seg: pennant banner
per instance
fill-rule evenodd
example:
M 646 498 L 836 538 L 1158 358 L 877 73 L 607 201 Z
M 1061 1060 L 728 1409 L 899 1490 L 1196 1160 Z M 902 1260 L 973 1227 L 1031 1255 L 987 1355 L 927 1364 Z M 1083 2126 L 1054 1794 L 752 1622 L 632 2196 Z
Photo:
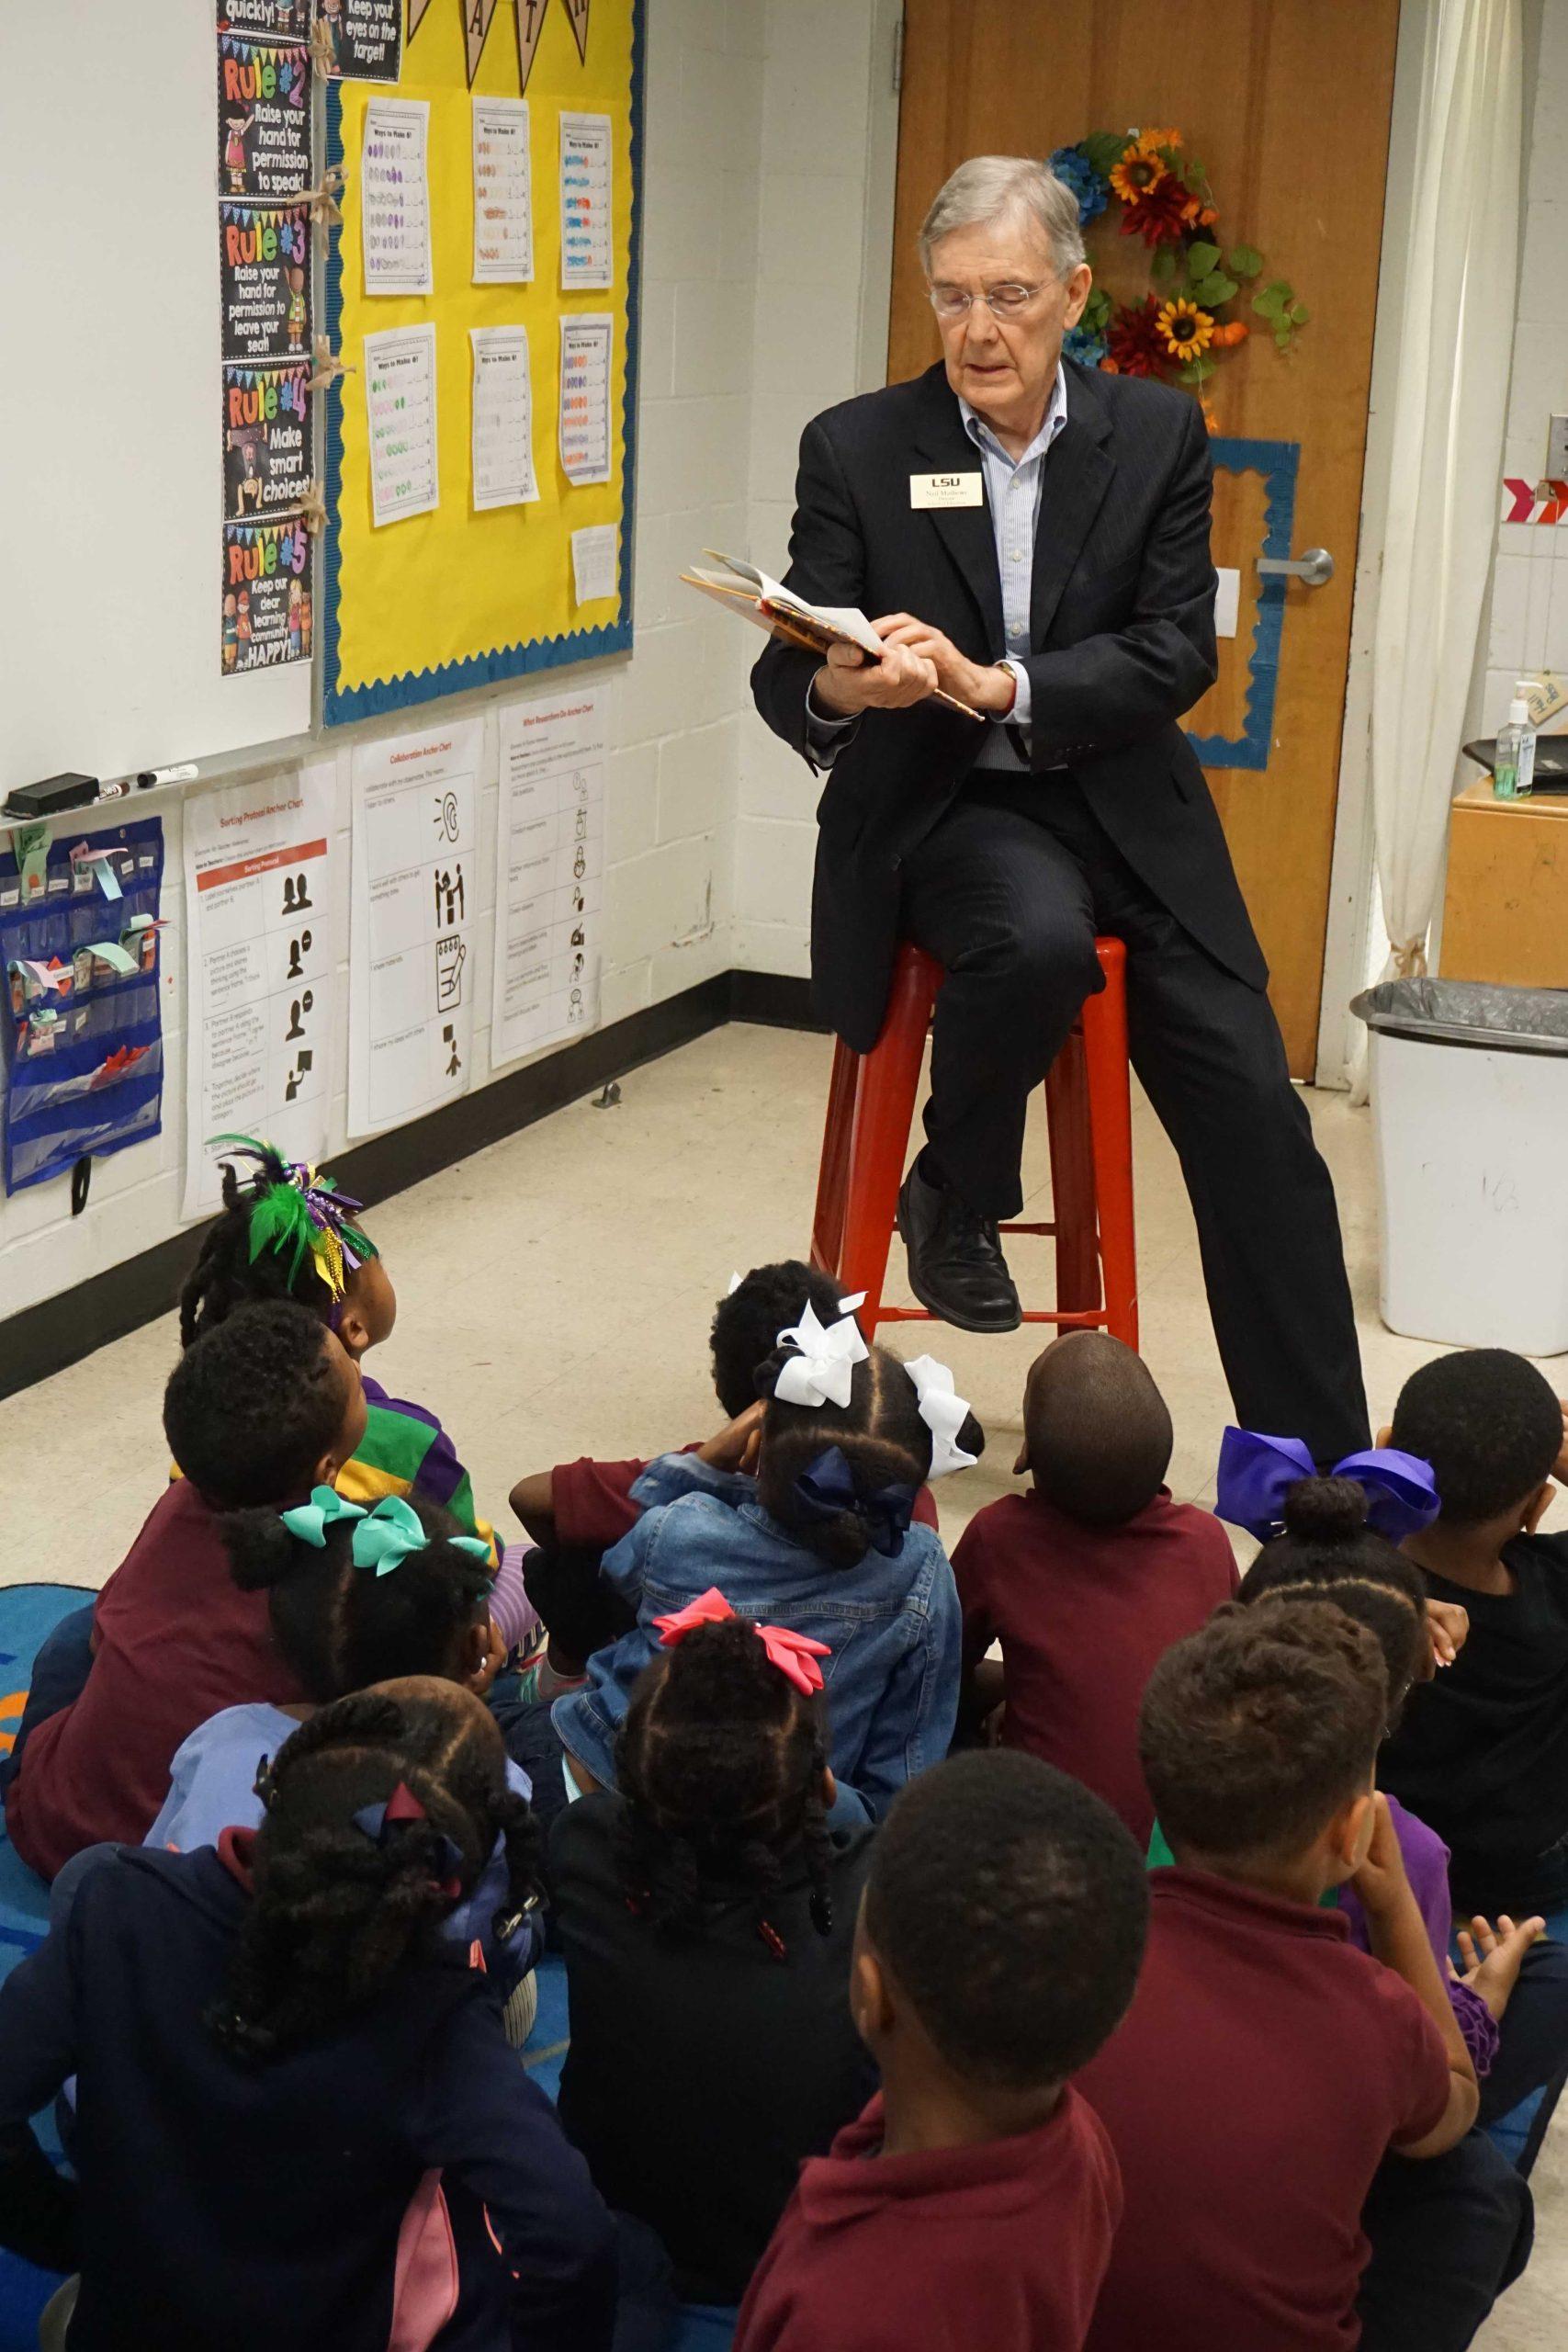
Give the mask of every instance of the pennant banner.
M 473 84 L 493 19 L 497 0 L 461 0 L 467 57 L 467 74 L 469 86 Z
M 520 91 L 525 96 L 548 0 L 515 0 L 516 32 L 519 60 Z
M 513 0 L 519 67 L 519 91 L 525 96 L 549 0 Z M 490 32 L 498 0 L 456 0 L 462 16 L 468 84 L 471 88 Z M 562 0 L 581 62 L 586 64 L 591 0 Z M 407 39 L 412 42 L 429 12 L 432 0 L 408 0 Z M 343 5 L 353 6 L 353 0 L 343 0 Z
M 586 64 L 590 0 L 564 0 L 570 23 L 578 48 L 581 62 Z

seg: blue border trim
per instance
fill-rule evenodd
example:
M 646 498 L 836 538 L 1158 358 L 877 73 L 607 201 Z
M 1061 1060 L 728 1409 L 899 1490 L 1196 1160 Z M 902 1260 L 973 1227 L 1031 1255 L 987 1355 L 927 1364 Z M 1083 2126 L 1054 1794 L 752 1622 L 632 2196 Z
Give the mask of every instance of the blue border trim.
M 633 649 L 632 583 L 636 508 L 636 443 L 644 116 L 646 0 L 633 0 L 630 152 L 632 195 L 626 303 L 624 413 L 623 508 L 620 529 L 619 590 L 623 617 L 615 623 L 517 644 L 355 688 L 340 689 L 334 684 L 340 659 L 339 605 L 342 557 L 339 517 L 342 492 L 344 378 L 327 391 L 325 576 L 321 593 L 323 663 L 321 719 L 325 727 L 347 724 L 478 687 Z M 331 240 L 326 273 L 325 330 L 335 351 L 341 348 L 343 301 L 340 232 Z M 327 86 L 327 163 L 343 164 L 342 85 L 332 81 Z
M 1188 734 L 1194 752 L 1205 766 L 1262 770 L 1269 757 L 1287 582 L 1276 577 L 1259 583 L 1243 731 L 1239 738 Z M 1252 471 L 1263 476 L 1266 488 L 1264 535 L 1257 554 L 1284 559 L 1291 555 L 1300 445 L 1294 442 L 1218 436 L 1210 443 L 1214 469 L 1235 473 Z

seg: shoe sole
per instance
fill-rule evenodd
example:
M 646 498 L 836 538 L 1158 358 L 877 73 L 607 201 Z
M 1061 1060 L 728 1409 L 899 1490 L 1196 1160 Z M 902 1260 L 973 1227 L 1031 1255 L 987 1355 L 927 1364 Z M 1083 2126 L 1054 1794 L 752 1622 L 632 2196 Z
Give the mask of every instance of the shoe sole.
M 917 1300 L 933 1317 L 953 1327 L 977 1335 L 1003 1335 L 1021 1329 L 1022 1324 L 1021 1306 L 1016 1306 L 1007 1320 L 965 1318 L 941 1306 L 924 1291 L 915 1275 L 901 1204 L 896 1216 L 897 1230 L 906 1252 L 908 1282 Z

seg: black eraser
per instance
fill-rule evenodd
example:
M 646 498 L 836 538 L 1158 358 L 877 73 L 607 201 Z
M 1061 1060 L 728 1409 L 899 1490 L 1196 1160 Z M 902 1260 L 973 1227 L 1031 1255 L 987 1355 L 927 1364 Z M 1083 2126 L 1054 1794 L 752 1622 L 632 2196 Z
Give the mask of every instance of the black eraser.
M 11 792 L 6 804 L 8 814 L 29 820 L 42 819 L 92 802 L 98 797 L 99 779 L 80 773 L 67 772 L 39 783 L 18 786 Z

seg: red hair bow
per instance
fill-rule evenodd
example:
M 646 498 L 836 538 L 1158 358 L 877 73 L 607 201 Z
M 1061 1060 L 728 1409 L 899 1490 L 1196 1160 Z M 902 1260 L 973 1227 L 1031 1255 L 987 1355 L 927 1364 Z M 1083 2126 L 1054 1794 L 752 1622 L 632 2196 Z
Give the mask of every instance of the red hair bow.
M 831 1655 L 830 1646 L 782 1626 L 753 1624 L 752 1629 L 761 1641 L 770 1661 L 804 1695 L 810 1696 L 823 1689 L 824 1681 L 818 1660 Z M 716 1586 L 677 1611 L 653 1619 L 662 1646 L 674 1647 L 698 1626 L 731 1619 L 737 1614 Z

